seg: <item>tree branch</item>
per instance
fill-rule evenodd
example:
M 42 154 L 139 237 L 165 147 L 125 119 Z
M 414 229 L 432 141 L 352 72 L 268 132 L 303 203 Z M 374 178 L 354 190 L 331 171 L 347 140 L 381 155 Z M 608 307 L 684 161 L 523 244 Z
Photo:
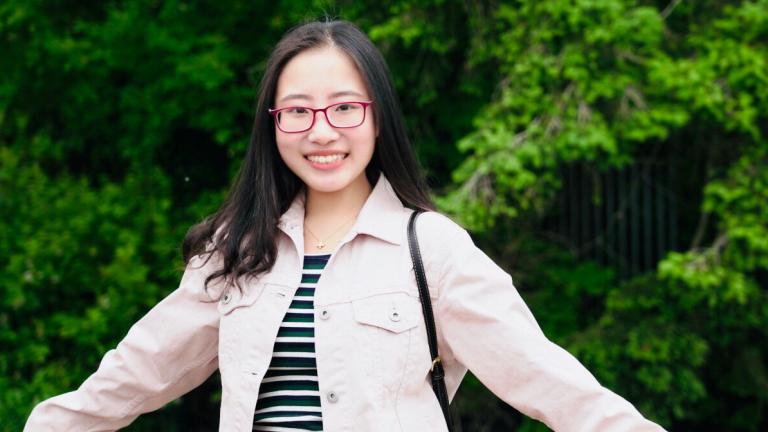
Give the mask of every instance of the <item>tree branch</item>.
M 672 0 L 674 1 L 670 2 L 660 14 L 663 20 L 666 20 L 668 17 L 672 12 L 682 1 L 683 0 Z

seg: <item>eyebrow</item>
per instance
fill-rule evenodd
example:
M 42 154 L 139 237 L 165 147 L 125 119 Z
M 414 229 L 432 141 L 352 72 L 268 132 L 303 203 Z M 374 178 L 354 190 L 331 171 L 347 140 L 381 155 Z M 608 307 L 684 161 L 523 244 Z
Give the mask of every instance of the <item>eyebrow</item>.
M 309 95 L 303 94 L 293 93 L 295 94 L 289 94 L 281 98 L 278 102 L 284 102 L 290 100 L 304 100 L 308 101 L 312 99 Z M 330 98 L 336 98 L 344 96 L 352 96 L 365 97 L 360 93 L 353 90 L 346 90 L 342 91 L 335 92 L 330 95 Z

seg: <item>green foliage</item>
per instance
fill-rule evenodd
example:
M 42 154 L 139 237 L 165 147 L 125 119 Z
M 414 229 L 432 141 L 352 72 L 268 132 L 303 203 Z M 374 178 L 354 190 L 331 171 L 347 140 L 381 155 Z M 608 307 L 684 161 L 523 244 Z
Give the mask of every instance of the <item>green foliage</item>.
M 659 10 L 646 2 L 617 0 L 598 2 L 518 1 L 495 10 L 495 27 L 486 34 L 487 45 L 476 51 L 477 61 L 498 63 L 500 72 L 494 99 L 476 116 L 475 130 L 458 143 L 467 156 L 453 176 L 458 187 L 440 200 L 441 207 L 469 226 L 517 244 L 501 258 L 512 263 L 518 255 L 532 252 L 513 236 L 496 235 L 503 226 L 519 227 L 511 232 L 519 236 L 548 214 L 561 182 L 561 166 L 577 161 L 599 168 L 620 167 L 663 145 L 674 146 L 681 135 L 697 138 L 684 143 L 687 152 L 706 153 L 709 183 L 697 185 L 704 197 L 699 209 L 705 215 L 689 250 L 670 253 L 654 274 L 644 275 L 599 293 L 590 324 L 581 328 L 559 314 L 594 292 L 576 283 L 577 295 L 567 295 L 577 281 L 588 281 L 579 266 L 562 269 L 569 276 L 558 280 L 549 278 L 561 259 L 546 255 L 511 272 L 533 273 L 531 293 L 526 294 L 544 327 L 566 326 L 564 344 L 582 359 L 606 385 L 633 400 L 643 412 L 670 427 L 688 429 L 715 425 L 722 430 L 759 430 L 766 425 L 766 384 L 768 300 L 766 296 L 766 234 L 768 229 L 765 126 L 768 122 L 767 38 L 768 1 L 672 3 Z
M 120 183 L 111 183 L 99 188 L 90 187 L 85 181 L 63 176 L 54 181 L 47 177 L 37 164 L 26 164 L 10 149 L 3 147 L 0 151 L 0 245 L 5 252 L 1 260 L 0 284 L 3 288 L 0 298 L 0 342 L 4 348 L 0 363 L 0 413 L 5 425 L 18 425 L 23 422 L 30 404 L 42 396 L 77 386 L 97 365 L 101 357 L 140 315 L 160 299 L 179 276 L 175 245 L 156 241 L 169 239 L 168 219 L 169 200 L 162 197 L 168 186 L 146 178 L 128 176 Z M 145 200 L 126 200 L 125 196 L 144 196 Z
M 659 275 L 670 289 L 680 295 L 678 302 L 685 305 L 685 311 L 697 317 L 690 329 L 705 336 L 712 352 L 708 359 L 707 372 L 712 381 L 710 391 L 730 398 L 712 398 L 704 404 L 707 411 L 721 412 L 734 411 L 740 415 L 718 419 L 724 429 L 757 430 L 748 419 L 750 415 L 758 417 L 768 401 L 768 377 L 766 340 L 768 325 L 768 293 L 765 286 L 768 264 L 768 172 L 765 168 L 768 161 L 768 146 L 762 145 L 745 149 L 743 156 L 732 165 L 725 177 L 711 182 L 706 186 L 703 210 L 718 216 L 717 236 L 709 247 L 671 255 L 659 265 Z M 742 403 L 734 404 L 731 400 L 741 398 Z
M 656 100 L 668 100 L 668 94 L 657 89 L 647 72 L 647 63 L 664 56 L 663 21 L 656 10 L 630 1 L 614 0 L 601 2 L 523 2 L 500 6 L 495 15 L 497 44 L 490 43 L 477 61 L 492 61 L 499 64 L 501 75 L 496 97 L 476 118 L 476 130 L 459 142 L 459 148 L 469 154 L 453 177 L 460 187 L 441 202 L 443 208 L 456 214 L 466 224 L 477 229 L 490 228 L 498 217 L 516 217 L 522 212 L 543 211 L 560 184 L 558 168 L 564 163 L 584 160 L 593 161 L 603 166 L 615 166 L 629 161 L 636 142 L 665 138 L 672 127 L 679 127 L 688 120 L 687 108 L 666 103 L 655 104 Z
M 444 0 L 256 2 L 214 1 L 51 2 L 10 0 L 0 6 L 0 256 L 0 430 L 18 430 L 35 401 L 77 387 L 141 314 L 177 285 L 180 266 L 178 247 L 187 228 L 217 207 L 247 145 L 255 89 L 269 51 L 287 27 L 325 13 L 356 21 L 388 57 L 409 128 L 444 209 L 475 231 L 480 243 L 510 272 L 548 335 L 582 359 L 600 380 L 671 430 L 764 430 L 768 422 L 768 298 L 768 141 L 768 1 L 529 0 L 464 2 Z M 560 169 L 570 163 L 584 163 L 601 170 L 628 165 L 652 153 L 683 147 L 684 155 L 705 154 L 707 173 L 684 220 L 703 220 L 687 248 L 669 253 L 655 272 L 619 282 L 614 270 L 579 260 L 543 229 L 563 180 Z M 541 430 L 541 425 L 514 415 L 469 377 L 457 400 L 466 427 Z M 132 430 L 182 428 L 168 410 L 139 420 Z M 478 404 L 490 410 L 484 419 L 476 415 Z M 215 417 L 215 399 L 211 411 L 196 414 Z
M 707 395 L 703 380 L 699 376 L 699 370 L 704 363 L 709 349 L 708 341 L 691 320 L 697 311 L 680 307 L 681 302 L 686 300 L 685 293 L 675 290 L 652 277 L 641 277 L 610 290 L 606 299 L 606 310 L 597 322 L 581 332 L 571 335 L 568 347 L 592 369 L 604 385 L 614 388 L 630 400 L 634 401 L 639 410 L 665 424 L 671 424 L 674 419 L 690 416 L 693 404 Z

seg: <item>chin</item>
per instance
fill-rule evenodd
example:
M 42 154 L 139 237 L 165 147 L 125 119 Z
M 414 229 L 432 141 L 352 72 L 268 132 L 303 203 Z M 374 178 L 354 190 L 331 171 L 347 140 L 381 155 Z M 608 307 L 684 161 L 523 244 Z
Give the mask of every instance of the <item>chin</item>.
M 317 192 L 328 193 L 332 193 L 340 191 L 351 185 L 352 181 L 336 180 L 325 181 L 319 180 L 312 180 L 308 181 L 304 181 L 307 188 Z
M 349 175 L 349 173 L 337 173 L 336 175 L 324 176 L 309 176 L 303 179 L 307 188 L 319 193 L 334 193 L 343 191 L 343 190 L 355 187 L 357 183 L 364 179 L 367 183 L 367 178 L 364 171 L 358 175 Z

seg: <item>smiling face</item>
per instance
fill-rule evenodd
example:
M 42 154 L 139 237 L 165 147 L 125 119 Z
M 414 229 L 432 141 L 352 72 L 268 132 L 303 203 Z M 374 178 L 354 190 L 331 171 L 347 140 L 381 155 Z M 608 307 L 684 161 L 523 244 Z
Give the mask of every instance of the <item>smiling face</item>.
M 374 153 L 376 133 L 371 106 L 368 106 L 363 124 L 353 128 L 334 128 L 328 122 L 326 116 L 319 112 L 315 114 L 315 123 L 309 130 L 297 133 L 286 133 L 275 127 L 277 147 L 284 162 L 305 184 L 309 192 L 334 193 L 361 186 L 362 182 L 370 188 L 364 172 Z M 371 97 L 360 73 L 348 55 L 334 47 L 321 47 L 307 50 L 297 55 L 286 64 L 278 78 L 274 105 L 276 109 L 294 106 L 321 108 L 341 102 L 353 102 L 370 101 Z

